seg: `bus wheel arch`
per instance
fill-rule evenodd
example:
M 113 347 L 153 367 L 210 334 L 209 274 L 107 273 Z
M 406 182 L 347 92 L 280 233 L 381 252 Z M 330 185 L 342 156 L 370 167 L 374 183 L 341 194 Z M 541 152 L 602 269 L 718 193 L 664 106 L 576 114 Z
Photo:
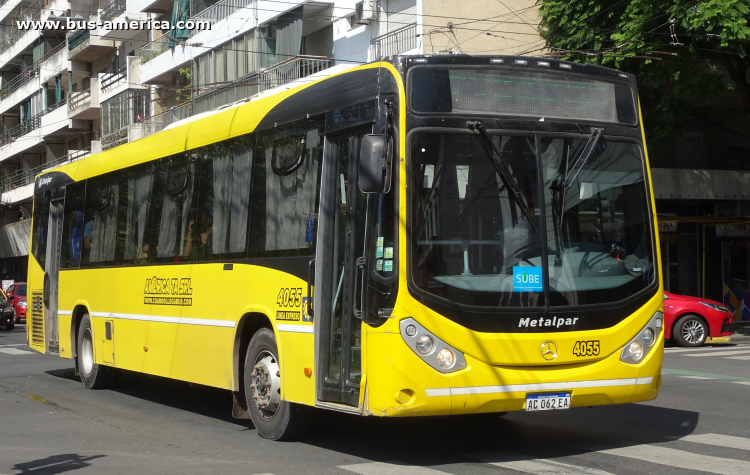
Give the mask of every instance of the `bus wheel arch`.
M 244 362 L 247 349 L 254 334 L 262 328 L 266 328 L 274 332 L 273 327 L 269 316 L 260 312 L 248 312 L 242 316 L 238 323 L 235 335 L 233 347 L 233 387 L 236 392 L 244 392 L 243 383 Z
M 76 363 L 76 371 L 78 371 L 77 355 L 78 353 L 78 340 L 80 323 L 84 315 L 91 314 L 85 305 L 80 304 L 75 306 L 74 310 L 72 311 L 70 331 L 71 345 L 71 356 Z

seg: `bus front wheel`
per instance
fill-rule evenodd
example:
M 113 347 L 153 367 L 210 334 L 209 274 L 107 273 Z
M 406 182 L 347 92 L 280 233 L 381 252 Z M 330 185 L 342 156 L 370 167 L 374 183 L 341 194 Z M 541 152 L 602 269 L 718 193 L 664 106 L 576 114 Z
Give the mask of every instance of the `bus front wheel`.
M 84 386 L 88 389 L 100 389 L 106 387 L 110 383 L 111 377 L 111 368 L 97 364 L 95 361 L 94 346 L 94 340 L 90 316 L 88 314 L 84 314 L 79 325 L 77 345 L 77 361 L 81 380 Z
M 262 327 L 252 338 L 248 347 L 245 359 L 244 372 L 244 386 L 247 405 L 253 424 L 261 437 L 274 440 L 290 440 L 302 436 L 310 427 L 313 415 L 312 409 L 305 406 L 281 400 L 281 377 L 277 346 L 273 331 Z

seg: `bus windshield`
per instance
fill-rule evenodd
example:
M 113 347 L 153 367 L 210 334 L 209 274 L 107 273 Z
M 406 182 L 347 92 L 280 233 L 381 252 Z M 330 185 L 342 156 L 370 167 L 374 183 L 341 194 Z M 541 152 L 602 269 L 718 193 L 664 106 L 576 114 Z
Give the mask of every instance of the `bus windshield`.
M 519 307 L 566 306 L 619 301 L 647 287 L 654 279 L 649 207 L 640 148 L 637 144 L 607 140 L 584 162 L 581 170 L 566 188 L 563 184 L 568 172 L 582 152 L 588 138 L 555 138 L 542 136 L 538 146 L 533 135 L 491 135 L 492 141 L 511 173 L 529 210 L 528 216 L 521 210 L 487 156 L 487 151 L 476 137 L 468 133 L 414 133 L 411 140 L 411 236 L 410 269 L 413 282 L 419 290 L 446 302 L 485 307 Z

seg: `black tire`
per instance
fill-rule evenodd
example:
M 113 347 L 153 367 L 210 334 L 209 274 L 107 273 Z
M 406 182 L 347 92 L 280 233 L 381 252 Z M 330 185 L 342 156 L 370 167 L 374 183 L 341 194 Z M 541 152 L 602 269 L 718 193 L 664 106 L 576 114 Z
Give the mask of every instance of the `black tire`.
M 15 324 L 7 324 L 5 329 L 9 331 L 14 329 Z
M 680 346 L 687 347 L 698 347 L 703 346 L 710 333 L 708 326 L 701 318 L 695 315 L 686 315 L 677 320 L 672 333 L 673 340 Z
M 77 363 L 81 380 L 85 388 L 90 389 L 102 389 L 107 387 L 111 384 L 114 372 L 112 368 L 105 366 L 96 363 L 93 348 L 93 333 L 91 325 L 91 320 L 89 314 L 84 314 L 79 325 L 77 343 Z
M 253 423 L 258 433 L 261 437 L 273 440 L 294 440 L 304 435 L 309 429 L 313 420 L 313 409 L 306 406 L 288 402 L 280 399 L 280 372 L 276 370 L 276 379 L 271 381 L 273 376 L 270 372 L 264 374 L 260 371 L 278 368 L 278 352 L 274 334 L 270 329 L 262 328 L 252 337 L 246 353 L 244 369 L 244 387 L 247 406 Z M 271 388 L 278 392 L 275 400 L 270 394 L 270 388 L 267 394 L 257 400 L 253 384 L 267 380 L 272 384 Z M 269 402 L 269 411 L 261 406 L 265 402 Z

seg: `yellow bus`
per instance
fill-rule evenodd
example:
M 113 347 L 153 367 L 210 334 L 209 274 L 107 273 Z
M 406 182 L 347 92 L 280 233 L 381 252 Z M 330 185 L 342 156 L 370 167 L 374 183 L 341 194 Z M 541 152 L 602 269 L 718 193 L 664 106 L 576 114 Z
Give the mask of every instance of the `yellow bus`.
M 397 57 L 364 65 L 340 65 L 299 81 L 182 121 L 159 133 L 48 171 L 36 178 L 28 284 L 30 303 L 28 344 L 37 351 L 73 360 L 86 388 L 105 387 L 117 371 L 128 370 L 231 390 L 234 397 L 233 415 L 251 419 L 261 436 L 277 440 L 297 437 L 307 428 L 314 408 L 364 415 L 394 417 L 533 411 L 654 400 L 661 383 L 663 303 L 653 196 L 634 76 L 600 67 L 532 57 L 446 55 Z

